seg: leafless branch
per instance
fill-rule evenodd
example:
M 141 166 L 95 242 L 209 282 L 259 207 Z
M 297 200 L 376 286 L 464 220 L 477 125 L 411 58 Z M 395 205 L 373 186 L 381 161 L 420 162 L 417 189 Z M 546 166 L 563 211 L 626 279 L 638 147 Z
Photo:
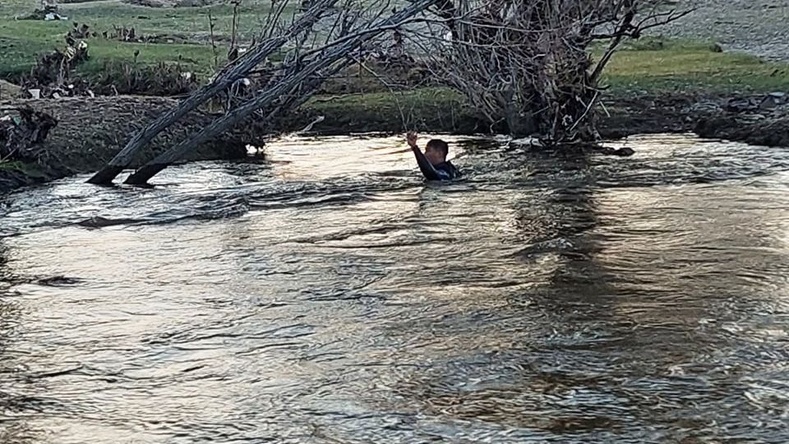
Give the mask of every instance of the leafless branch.
M 506 122 L 506 128 L 510 133 L 538 135 L 546 141 L 560 143 L 578 138 L 587 140 L 597 137 L 594 122 L 601 91 L 600 76 L 622 41 L 628 38 L 638 38 L 644 31 L 682 18 L 691 11 L 666 10 L 662 0 L 500 0 L 480 1 L 466 0 L 441 0 L 432 11 L 435 19 L 420 28 L 411 30 L 409 41 L 427 55 L 432 72 L 449 86 L 464 94 L 472 106 L 491 123 Z M 594 64 L 591 55 L 592 42 L 604 38 L 608 39 L 608 47 Z

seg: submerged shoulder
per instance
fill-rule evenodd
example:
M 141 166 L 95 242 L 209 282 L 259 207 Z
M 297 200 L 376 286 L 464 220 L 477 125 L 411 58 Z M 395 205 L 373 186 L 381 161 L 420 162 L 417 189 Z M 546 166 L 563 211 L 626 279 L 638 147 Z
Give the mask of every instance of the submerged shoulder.
M 445 161 L 440 164 L 435 166 L 436 170 L 446 179 L 452 179 L 460 176 L 459 170 L 449 161 Z

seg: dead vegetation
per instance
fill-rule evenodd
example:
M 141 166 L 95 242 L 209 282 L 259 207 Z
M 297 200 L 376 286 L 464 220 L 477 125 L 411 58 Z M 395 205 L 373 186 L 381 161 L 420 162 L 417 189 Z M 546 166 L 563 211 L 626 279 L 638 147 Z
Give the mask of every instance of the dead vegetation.
M 178 101 L 172 98 L 116 96 L 112 97 L 65 97 L 58 100 L 44 99 L 31 99 L 0 102 L 0 117 L 18 112 L 5 110 L 20 108 L 29 108 L 57 120 L 57 125 L 48 132 L 45 139 L 30 147 L 35 153 L 44 154 L 40 158 L 46 167 L 67 168 L 69 173 L 94 171 L 99 168 L 122 148 L 128 137 L 176 105 Z M 185 159 L 193 160 L 238 158 L 246 154 L 245 144 L 260 140 L 255 137 L 262 134 L 251 120 L 233 131 L 226 132 L 219 138 L 206 141 Z M 184 119 L 163 132 L 132 160 L 132 166 L 139 166 L 147 159 L 162 152 L 182 138 L 194 133 L 211 122 L 213 116 L 196 109 Z
M 54 97 L 66 95 L 76 95 L 82 93 L 87 94 L 87 88 L 74 88 L 75 84 L 70 82 L 70 76 L 75 67 L 87 61 L 89 57 L 87 44 L 83 41 L 76 42 L 68 36 L 65 50 L 56 49 L 52 52 L 41 54 L 38 58 L 36 64 L 32 69 L 29 75 L 24 77 L 21 85 L 23 89 L 37 91 L 36 95 L 43 97 Z M 81 85 L 85 82 L 76 82 L 77 85 Z
M 63 19 L 59 13 L 59 9 L 57 4 L 51 3 L 46 0 L 42 0 L 40 7 L 36 9 L 31 13 L 26 16 L 18 17 L 19 20 L 59 20 Z
M 151 65 L 123 62 L 111 62 L 104 64 L 98 75 L 91 83 L 91 90 L 98 95 L 145 95 L 166 97 L 181 95 L 191 92 L 199 85 L 198 76 L 176 64 L 159 63 L 155 65 Z
M 435 75 L 459 92 L 495 127 L 515 135 L 536 135 L 549 144 L 598 140 L 596 120 L 602 89 L 602 72 L 624 39 L 638 39 L 645 30 L 679 19 L 688 12 L 665 9 L 661 0 L 538 0 L 527 2 L 516 0 L 496 0 L 485 2 L 469 0 L 441 0 L 433 11 L 439 19 L 432 24 L 427 36 L 413 40 L 435 59 Z M 593 42 L 602 42 L 607 46 L 601 57 L 595 60 L 590 56 Z
M 38 162 L 46 152 L 42 144 L 51 130 L 58 124 L 57 120 L 47 113 L 34 110 L 28 106 L 21 107 L 0 107 L 0 162 L 18 161 L 25 162 Z
M 119 26 L 113 25 L 112 31 L 104 31 L 100 34 L 104 39 L 113 40 L 128 43 L 141 43 L 164 44 L 186 44 L 190 43 L 197 44 L 201 43 L 185 35 L 170 33 L 163 33 L 146 35 L 138 33 L 134 27 Z
M 3 89 L 0 93 L 13 97 L 54 98 L 81 96 L 137 94 L 141 95 L 174 96 L 189 93 L 198 85 L 198 76 L 178 63 L 166 63 L 148 64 L 137 61 L 138 51 L 131 60 L 106 62 L 101 65 L 101 69 L 93 70 L 87 74 L 77 74 L 76 68 L 90 59 L 87 40 L 99 37 L 87 24 L 74 23 L 72 28 L 64 37 L 65 45 L 63 49 L 58 48 L 52 51 L 38 55 L 35 65 L 27 75 L 22 76 L 19 87 Z M 130 41 L 136 38 L 133 28 L 115 28 L 114 37 Z

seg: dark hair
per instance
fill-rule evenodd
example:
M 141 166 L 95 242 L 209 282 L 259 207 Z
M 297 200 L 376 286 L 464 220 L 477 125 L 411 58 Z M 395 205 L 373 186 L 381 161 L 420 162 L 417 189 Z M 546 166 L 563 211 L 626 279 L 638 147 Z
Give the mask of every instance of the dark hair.
M 426 147 L 429 148 L 435 149 L 443 153 L 444 156 L 448 155 L 449 149 L 448 144 L 444 141 L 440 139 L 432 139 L 427 143 Z

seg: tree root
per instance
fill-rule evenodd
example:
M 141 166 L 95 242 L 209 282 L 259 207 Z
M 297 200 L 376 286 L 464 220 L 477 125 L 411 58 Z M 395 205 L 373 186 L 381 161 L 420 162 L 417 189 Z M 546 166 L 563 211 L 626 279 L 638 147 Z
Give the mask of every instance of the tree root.
M 56 126 L 58 122 L 55 118 L 46 113 L 36 111 L 29 107 L 12 107 L 10 108 L 0 108 L 0 161 L 12 161 L 37 162 L 45 152 L 42 143 L 46 138 L 50 130 Z

